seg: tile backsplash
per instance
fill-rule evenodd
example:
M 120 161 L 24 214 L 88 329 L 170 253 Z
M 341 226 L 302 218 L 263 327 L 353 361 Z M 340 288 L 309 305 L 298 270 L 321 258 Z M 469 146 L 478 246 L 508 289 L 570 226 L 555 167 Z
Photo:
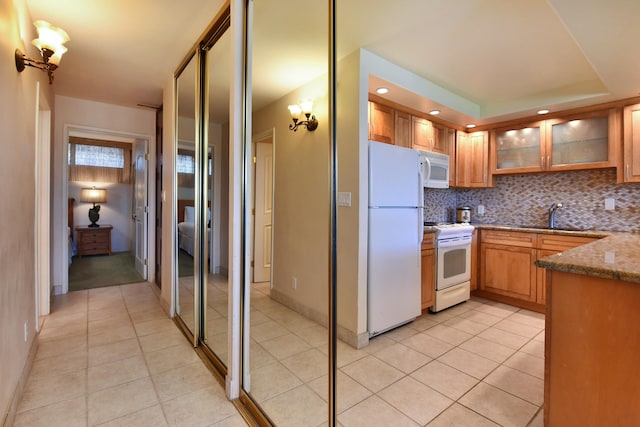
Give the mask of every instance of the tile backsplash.
M 472 207 L 472 222 L 476 223 L 533 226 L 547 226 L 548 210 L 553 203 L 561 202 L 564 206 L 556 213 L 556 225 L 560 228 L 573 228 L 591 230 L 622 231 L 640 232 L 640 184 L 616 184 L 616 173 L 614 169 L 600 170 L 495 176 L 495 187 L 486 189 L 425 189 L 425 221 L 455 221 L 455 207 L 468 206 Z M 614 199 L 616 209 L 604 210 L 605 199 Z M 478 214 L 477 205 L 484 205 L 485 211 L 483 215 Z

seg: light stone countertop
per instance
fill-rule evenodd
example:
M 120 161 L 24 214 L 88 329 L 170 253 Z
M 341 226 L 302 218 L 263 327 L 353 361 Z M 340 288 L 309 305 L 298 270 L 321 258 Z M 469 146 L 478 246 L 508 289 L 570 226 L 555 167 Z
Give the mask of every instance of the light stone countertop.
M 552 229 L 537 227 L 471 223 L 478 229 L 517 231 L 532 233 L 594 237 L 600 238 L 599 240 L 537 260 L 535 264 L 539 267 L 566 272 L 617 280 L 640 283 L 640 234 L 636 233 L 613 232 L 598 230 L 580 230 Z M 425 226 L 425 232 L 431 232 Z
M 609 279 L 640 283 L 640 234 L 628 233 L 612 233 L 610 236 L 569 250 L 537 260 L 535 264 L 539 267 L 571 273 L 586 275 Z
M 550 234 L 557 235 L 580 236 L 601 238 L 609 236 L 615 233 L 599 230 L 588 230 L 566 229 L 559 228 L 551 229 L 546 227 L 530 226 L 505 225 L 497 224 L 476 224 L 472 223 L 476 228 L 481 229 L 528 232 L 529 233 Z

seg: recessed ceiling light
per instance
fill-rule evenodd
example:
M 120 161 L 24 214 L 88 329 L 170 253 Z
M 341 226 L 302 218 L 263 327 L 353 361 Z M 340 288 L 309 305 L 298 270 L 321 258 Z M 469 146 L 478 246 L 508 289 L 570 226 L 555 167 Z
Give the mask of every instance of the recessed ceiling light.
M 388 93 L 389 89 L 385 87 L 381 87 L 375 90 L 379 94 L 384 94 Z
M 436 115 L 440 114 L 440 110 L 435 109 L 435 110 L 430 111 L 429 115 L 430 114 L 431 115 Z
M 538 111 L 537 110 L 537 114 L 543 115 L 544 114 L 548 114 L 550 111 L 547 109 L 542 109 Z
M 467 124 L 466 127 L 467 128 L 472 129 L 470 128 L 475 128 L 476 126 L 476 124 L 470 123 L 471 124 Z

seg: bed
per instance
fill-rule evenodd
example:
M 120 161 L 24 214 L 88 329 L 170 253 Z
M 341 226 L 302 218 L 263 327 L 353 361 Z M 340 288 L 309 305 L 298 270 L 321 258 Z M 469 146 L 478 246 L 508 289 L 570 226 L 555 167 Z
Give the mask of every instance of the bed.
M 178 199 L 178 247 L 193 257 L 194 251 L 194 224 L 195 214 L 193 204 L 193 200 L 186 200 Z M 210 208 L 209 210 L 209 222 L 210 220 Z M 210 227 L 209 229 L 209 239 L 210 237 Z

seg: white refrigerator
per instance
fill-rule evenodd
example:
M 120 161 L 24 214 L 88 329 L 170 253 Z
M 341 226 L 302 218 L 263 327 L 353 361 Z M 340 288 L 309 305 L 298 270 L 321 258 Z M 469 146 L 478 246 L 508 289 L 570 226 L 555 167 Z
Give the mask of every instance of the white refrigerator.
M 423 235 L 423 185 L 418 151 L 377 142 L 369 141 L 368 271 L 367 315 L 369 336 L 372 337 L 413 320 L 421 314 L 421 281 L 420 252 Z

